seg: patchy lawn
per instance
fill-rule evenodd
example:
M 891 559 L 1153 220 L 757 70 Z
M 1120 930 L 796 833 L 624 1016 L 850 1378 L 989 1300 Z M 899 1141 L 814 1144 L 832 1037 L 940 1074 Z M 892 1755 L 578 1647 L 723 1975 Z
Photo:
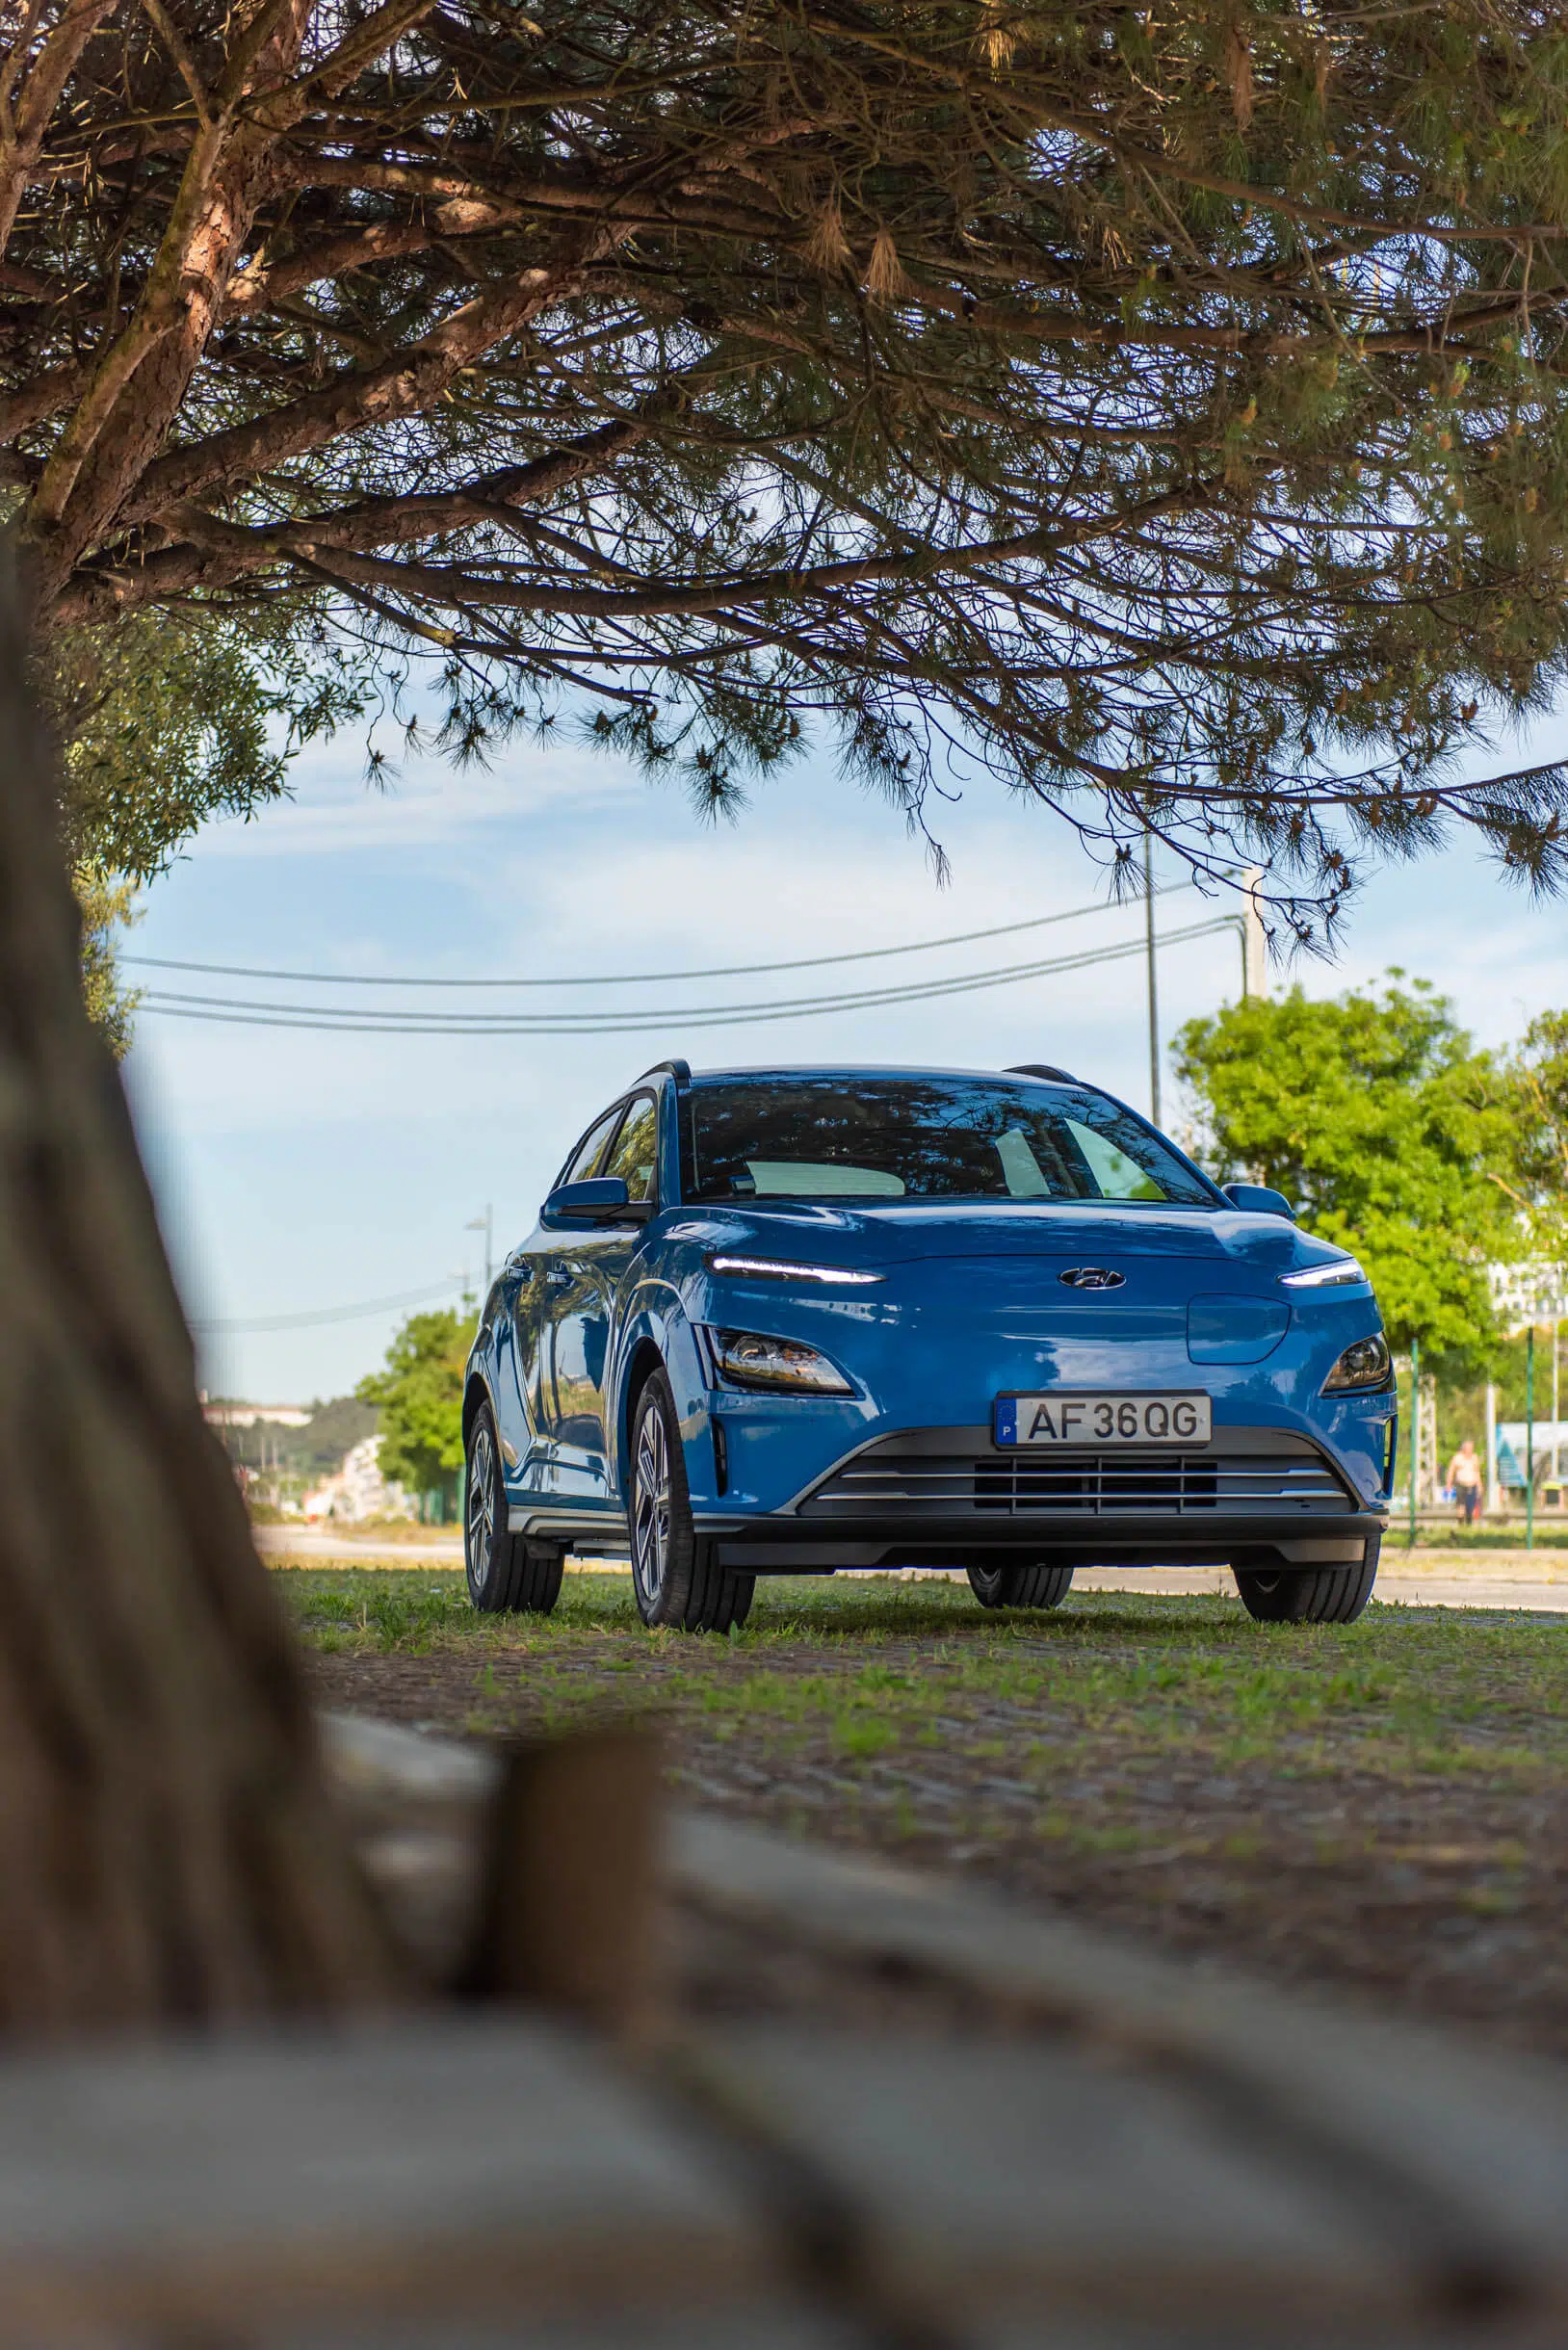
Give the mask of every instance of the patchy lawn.
M 1568 1627 L 1552 1617 L 1379 1607 L 1346 1630 L 1256 1626 L 1229 1600 L 1082 1594 L 1053 1614 L 986 1615 L 962 1586 L 934 1581 L 763 1580 L 748 1626 L 727 1639 L 647 1632 L 637 1621 L 625 1575 L 571 1575 L 552 1619 L 476 1617 L 455 1574 L 289 1570 L 277 1580 L 310 1647 L 323 1702 L 470 1736 L 556 1727 L 604 1710 L 657 1710 L 668 1719 L 672 1777 L 690 1797 L 790 1829 L 963 1872 L 1162 1944 L 1235 1958 L 1287 1979 L 1352 1985 L 1412 2012 L 1466 2018 L 1515 2042 L 1568 2050 Z

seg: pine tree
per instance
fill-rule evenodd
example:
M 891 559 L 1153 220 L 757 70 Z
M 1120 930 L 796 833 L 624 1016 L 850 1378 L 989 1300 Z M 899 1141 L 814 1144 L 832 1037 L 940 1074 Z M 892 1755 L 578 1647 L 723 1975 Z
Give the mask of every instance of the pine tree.
M 1513 771 L 1488 748 L 1552 694 L 1564 658 L 1567 148 L 1560 128 L 1565 36 L 1553 13 L 1497 0 L 1383 8 L 1180 0 L 1140 8 L 984 0 L 815 0 L 761 9 L 646 0 L 39 0 L 12 39 L 0 136 L 0 435 L 48 638 L 136 614 L 291 614 L 351 684 L 426 676 L 445 694 L 442 742 L 456 752 L 575 713 L 716 807 L 826 729 L 851 770 L 925 823 L 951 770 L 986 772 L 1066 815 L 1113 862 L 1149 827 L 1204 871 L 1258 859 L 1300 915 L 1335 906 L 1361 849 L 1414 850 L 1459 819 L 1537 884 L 1561 875 L 1567 794 L 1556 766 Z

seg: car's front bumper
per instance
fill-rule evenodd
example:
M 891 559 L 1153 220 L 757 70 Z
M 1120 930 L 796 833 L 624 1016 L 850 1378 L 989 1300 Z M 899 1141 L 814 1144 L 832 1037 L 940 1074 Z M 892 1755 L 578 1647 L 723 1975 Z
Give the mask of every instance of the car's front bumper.
M 1360 1499 L 1325 1450 L 1305 1436 L 1276 1427 L 1219 1427 L 1209 1445 L 1176 1449 L 1043 1450 L 997 1448 L 984 1426 L 915 1429 L 878 1436 L 851 1449 L 777 1511 L 751 1514 L 709 1508 L 696 1512 L 697 1531 L 719 1542 L 721 1563 L 753 1572 L 819 1571 L 835 1566 L 962 1565 L 989 1555 L 1050 1556 L 1079 1564 L 1209 1563 L 1267 1569 L 1354 1562 L 1386 1526 L 1386 1511 Z

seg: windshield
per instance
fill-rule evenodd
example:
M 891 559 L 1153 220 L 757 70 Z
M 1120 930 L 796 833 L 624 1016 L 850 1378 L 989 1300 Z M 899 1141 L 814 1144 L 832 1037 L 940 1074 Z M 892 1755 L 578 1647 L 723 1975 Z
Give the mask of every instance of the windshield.
M 1224 1199 L 1125 1109 L 1085 1088 L 1010 1083 L 1004 1079 L 850 1075 L 825 1078 L 767 1077 L 699 1083 L 690 1091 L 682 1134 L 683 1195 L 693 1203 L 767 1197 L 864 1202 L 925 1198 L 1115 1201 L 1125 1205 L 1223 1207 Z

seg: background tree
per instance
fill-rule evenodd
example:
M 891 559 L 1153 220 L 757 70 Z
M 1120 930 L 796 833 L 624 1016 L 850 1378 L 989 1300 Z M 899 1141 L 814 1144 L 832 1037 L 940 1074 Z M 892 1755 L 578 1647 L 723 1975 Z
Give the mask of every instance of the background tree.
M 1512 1116 L 1513 1147 L 1510 1173 L 1519 1202 L 1529 1214 L 1534 1245 L 1545 1258 L 1560 1263 L 1568 1260 L 1568 1011 L 1546 1010 L 1530 1021 L 1517 1048 L 1506 1058 L 1503 1074 Z
M 1271 1185 L 1296 1203 L 1304 1226 L 1353 1250 L 1374 1282 L 1392 1343 L 1401 1348 L 1417 1338 L 1429 1366 L 1453 1374 L 1488 1357 L 1497 1330 L 1485 1267 L 1522 1251 L 1518 1209 L 1497 1175 L 1512 1163 L 1513 1117 L 1490 1056 L 1477 1051 L 1447 1001 L 1419 979 L 1405 985 L 1397 972 L 1380 992 L 1352 990 L 1332 1001 L 1310 1001 L 1298 987 L 1275 1002 L 1254 998 L 1186 1026 L 1176 1040 L 1177 1070 L 1197 1100 L 1200 1156 L 1222 1180 L 1238 1177 Z
M 379 1459 L 382 1474 L 418 1493 L 440 1492 L 444 1513 L 452 1508 L 463 1461 L 461 1416 L 464 1369 L 473 1335 L 473 1313 L 448 1309 L 416 1314 L 407 1319 L 391 1342 L 383 1370 L 361 1380 L 355 1392 L 360 1400 L 379 1405 L 381 1444 Z
M 77 865 L 70 875 L 80 923 L 79 951 L 83 998 L 89 1014 L 117 1061 L 129 1050 L 132 1018 L 140 996 L 122 987 L 117 956 L 118 938 L 137 918 L 133 884 L 115 880 L 93 865 Z
M 587 701 L 595 730 L 722 805 L 816 726 L 919 823 L 951 757 L 1063 811 L 1105 852 L 1124 856 L 1147 826 L 1204 870 L 1250 859 L 1332 911 L 1358 846 L 1412 850 L 1460 817 L 1514 870 L 1550 882 L 1563 872 L 1568 791 L 1556 766 L 1466 780 L 1457 754 L 1547 699 L 1563 666 L 1568 461 L 1561 27 L 1524 0 L 1403 0 L 1373 12 L 1330 0 L 1095 0 L 1068 12 L 1032 0 L 820 0 L 751 10 L 714 0 L 32 0 L 0 62 L 0 444 L 39 581 L 45 640 L 148 612 L 205 623 L 301 599 L 326 610 L 350 680 L 430 677 L 453 749 Z
M 83 926 L 83 977 L 90 1009 L 118 1057 L 127 1048 L 134 1001 L 118 984 L 114 950 L 115 933 L 133 917 L 136 890 L 166 870 L 202 824 L 215 816 L 248 819 L 284 793 L 288 758 L 313 733 L 331 730 L 358 709 L 357 697 L 336 663 L 312 661 L 312 642 L 321 633 L 308 610 L 227 614 L 148 608 L 103 628 L 72 631 L 44 643 L 35 679 L 60 746 L 60 816 Z

